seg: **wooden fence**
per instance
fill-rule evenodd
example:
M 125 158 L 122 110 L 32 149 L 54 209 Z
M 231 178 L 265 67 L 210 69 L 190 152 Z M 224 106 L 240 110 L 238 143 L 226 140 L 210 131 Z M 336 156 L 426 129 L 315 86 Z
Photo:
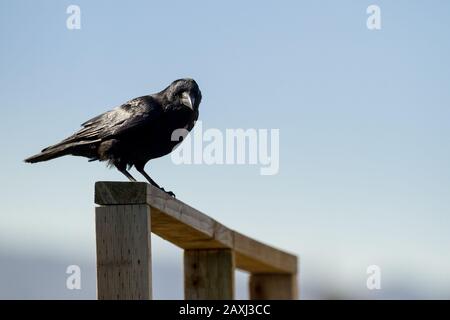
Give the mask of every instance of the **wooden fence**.
M 95 186 L 95 202 L 99 205 L 96 209 L 97 275 L 97 291 L 98 299 L 152 299 L 151 232 L 176 245 L 184 250 L 184 299 L 234 299 L 234 278 L 235 268 L 250 272 L 249 291 L 250 299 L 296 299 L 298 294 L 297 285 L 297 257 L 264 244 L 226 227 L 208 216 L 146 183 L 136 182 L 97 182 Z

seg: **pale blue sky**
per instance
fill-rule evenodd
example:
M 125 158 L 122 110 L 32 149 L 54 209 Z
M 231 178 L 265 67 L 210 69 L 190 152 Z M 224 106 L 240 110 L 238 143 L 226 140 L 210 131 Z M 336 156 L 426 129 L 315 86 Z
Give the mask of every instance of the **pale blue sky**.
M 133 97 L 159 91 L 174 79 L 188 76 L 197 79 L 203 94 L 200 116 L 204 128 L 280 128 L 280 173 L 275 176 L 260 176 L 258 166 L 239 166 L 173 165 L 169 156 L 152 162 L 146 168 L 160 184 L 175 192 L 179 198 L 233 228 L 301 256 L 302 296 L 309 297 L 338 295 L 357 297 L 450 297 L 449 217 L 450 209 L 450 40 L 450 4 L 446 1 L 208 1 L 135 1 L 124 3 L 105 1 L 10 1 L 0 0 L 0 80 L 2 120 L 0 146 L 2 151 L 0 177 L 3 183 L 0 194 L 0 251 L 25 255 L 35 254 L 60 258 L 72 265 L 95 259 L 93 186 L 96 180 L 123 180 L 122 175 L 100 163 L 89 163 L 81 158 L 64 158 L 38 165 L 26 165 L 21 160 L 77 130 L 80 123 Z M 370 292 L 365 288 L 366 266 L 377 263 L 382 269 L 382 291 Z M 366 29 L 366 9 L 371 3 L 381 6 L 382 28 L 379 32 Z M 155 239 L 154 264 L 179 258 L 179 252 Z M 66 30 L 66 9 L 71 3 L 81 6 L 81 30 Z

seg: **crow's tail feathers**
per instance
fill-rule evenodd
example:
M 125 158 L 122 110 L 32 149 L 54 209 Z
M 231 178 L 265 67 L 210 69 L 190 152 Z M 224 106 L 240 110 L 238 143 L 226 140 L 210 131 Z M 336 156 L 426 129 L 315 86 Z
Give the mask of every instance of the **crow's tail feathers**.
M 46 161 L 66 155 L 70 153 L 68 150 L 72 146 L 68 145 L 62 145 L 58 146 L 50 147 L 42 150 L 41 153 L 32 156 L 24 160 L 24 162 L 29 163 L 34 163 Z
M 90 158 L 96 158 L 96 154 L 92 154 L 93 150 L 91 147 L 96 145 L 101 140 L 95 140 L 93 141 L 84 141 L 68 142 L 64 141 L 58 144 L 48 147 L 44 149 L 38 154 L 30 157 L 24 160 L 25 162 L 30 163 L 34 163 L 41 162 L 67 155 L 75 155 L 86 156 Z

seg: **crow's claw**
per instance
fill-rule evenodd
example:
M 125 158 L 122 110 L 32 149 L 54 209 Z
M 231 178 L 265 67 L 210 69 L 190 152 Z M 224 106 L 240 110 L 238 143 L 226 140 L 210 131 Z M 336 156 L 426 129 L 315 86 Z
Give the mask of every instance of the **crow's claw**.
M 175 194 L 171 191 L 167 191 L 163 188 L 161 188 L 161 190 L 168 194 L 170 196 L 174 198 L 176 198 Z

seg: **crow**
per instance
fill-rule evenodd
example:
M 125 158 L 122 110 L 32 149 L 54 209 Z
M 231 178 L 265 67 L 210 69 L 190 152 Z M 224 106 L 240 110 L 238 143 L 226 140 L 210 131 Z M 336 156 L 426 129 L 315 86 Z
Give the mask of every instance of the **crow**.
M 154 186 L 164 191 L 144 170 L 146 163 L 150 160 L 169 154 L 180 141 L 173 141 L 172 134 L 175 130 L 183 128 L 189 131 L 193 128 L 199 115 L 199 107 L 202 97 L 198 84 L 192 79 L 186 78 L 176 80 L 163 90 L 157 93 L 135 98 L 114 109 L 99 115 L 82 124 L 82 129 L 58 143 L 44 149 L 38 154 L 23 160 L 28 163 L 33 163 L 45 161 L 67 155 L 87 157 L 90 161 L 107 161 L 109 166 L 114 166 L 131 181 L 137 181 L 128 171 L 133 166 Z M 170 190 L 168 194 L 175 196 Z

